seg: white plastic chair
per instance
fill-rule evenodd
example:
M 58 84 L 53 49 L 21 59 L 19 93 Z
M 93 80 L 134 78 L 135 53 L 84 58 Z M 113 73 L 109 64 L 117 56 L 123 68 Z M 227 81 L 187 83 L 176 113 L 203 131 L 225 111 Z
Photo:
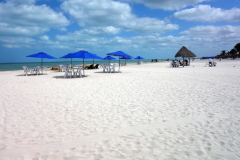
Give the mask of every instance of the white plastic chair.
M 64 68 L 64 66 L 60 64 L 61 65 L 58 65 L 59 72 L 63 72 Z
M 108 73 L 108 67 L 106 65 L 102 65 L 103 70 L 104 74 L 106 70 Z
M 115 73 L 115 63 L 114 65 L 110 66 L 109 71 L 110 74 L 111 72 L 111 71 Z
M 82 72 L 81 74 L 82 67 L 80 65 L 77 70 L 78 71 L 74 71 L 74 76 L 76 79 L 78 73 L 79 77 L 82 77 Z
M 66 76 L 70 75 L 70 79 L 71 78 L 72 72 L 70 68 L 66 68 L 64 76 L 65 79 L 66 77 Z
M 24 71 L 24 75 L 25 73 L 27 77 L 29 71 L 30 75 L 33 71 L 34 70 L 29 69 L 25 66 L 23 66 Z
M 206 62 L 205 67 L 208 65 L 210 67 L 214 67 L 217 65 L 217 62 L 213 61 L 211 66 L 209 64 L 209 62 Z
M 33 73 L 34 71 L 36 75 L 37 73 L 37 75 L 40 74 L 40 66 L 35 66 L 37 67 L 33 69 Z

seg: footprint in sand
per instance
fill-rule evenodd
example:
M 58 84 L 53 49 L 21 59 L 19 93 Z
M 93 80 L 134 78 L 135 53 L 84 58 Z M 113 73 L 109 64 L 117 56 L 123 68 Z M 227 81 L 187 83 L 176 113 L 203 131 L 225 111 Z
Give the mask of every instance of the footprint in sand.
M 197 156 L 202 156 L 204 153 L 201 151 L 194 151 L 194 154 Z
M 224 142 L 220 142 L 221 146 L 224 146 L 226 144 Z

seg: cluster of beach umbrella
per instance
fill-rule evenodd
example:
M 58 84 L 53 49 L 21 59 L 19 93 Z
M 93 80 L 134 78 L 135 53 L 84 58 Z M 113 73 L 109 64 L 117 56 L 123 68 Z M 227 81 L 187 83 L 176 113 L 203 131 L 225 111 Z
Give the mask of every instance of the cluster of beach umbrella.
M 83 59 L 83 67 L 84 65 L 84 60 L 87 59 L 93 59 L 93 65 L 94 63 L 94 59 L 98 59 L 107 60 L 110 62 L 110 60 L 114 60 L 116 58 L 111 57 L 111 55 L 114 56 L 118 56 L 119 58 L 119 72 L 120 70 L 120 59 L 125 59 L 125 63 L 126 61 L 126 59 L 130 59 L 133 58 L 133 57 L 121 51 L 113 52 L 114 53 L 109 53 L 107 54 L 108 56 L 104 58 L 102 58 L 94 54 L 84 50 L 82 50 L 75 53 L 70 53 L 64 56 L 60 57 L 61 58 L 71 58 L 71 66 L 72 64 L 72 58 L 79 58 Z M 35 54 L 27 56 L 25 57 L 30 57 L 41 58 L 41 63 L 42 73 L 43 75 L 43 58 L 52 59 L 58 59 L 54 57 L 47 54 L 43 52 L 40 52 Z M 139 56 L 134 59 L 145 59 L 141 57 Z M 85 75 L 84 70 L 84 66 L 83 69 L 83 75 Z

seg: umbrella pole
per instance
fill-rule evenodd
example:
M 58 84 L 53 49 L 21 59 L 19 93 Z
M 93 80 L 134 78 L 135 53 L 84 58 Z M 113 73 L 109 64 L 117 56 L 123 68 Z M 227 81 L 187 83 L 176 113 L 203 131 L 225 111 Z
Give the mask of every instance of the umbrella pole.
M 43 58 L 41 58 L 41 63 L 42 75 L 43 73 Z
M 85 69 L 84 64 L 84 58 L 83 61 L 83 76 L 85 76 L 84 67 Z
M 72 57 L 71 59 L 71 68 L 72 66 Z
M 120 55 L 119 57 L 119 73 L 120 71 Z
M 94 64 L 94 58 L 93 60 L 93 66 Z

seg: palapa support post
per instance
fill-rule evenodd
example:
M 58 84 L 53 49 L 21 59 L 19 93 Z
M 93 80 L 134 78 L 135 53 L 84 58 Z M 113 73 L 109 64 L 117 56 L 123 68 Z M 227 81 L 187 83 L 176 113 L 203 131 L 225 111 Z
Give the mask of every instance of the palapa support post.
M 184 56 L 183 59 L 183 68 L 184 66 L 184 62 L 185 64 L 184 60 Z

